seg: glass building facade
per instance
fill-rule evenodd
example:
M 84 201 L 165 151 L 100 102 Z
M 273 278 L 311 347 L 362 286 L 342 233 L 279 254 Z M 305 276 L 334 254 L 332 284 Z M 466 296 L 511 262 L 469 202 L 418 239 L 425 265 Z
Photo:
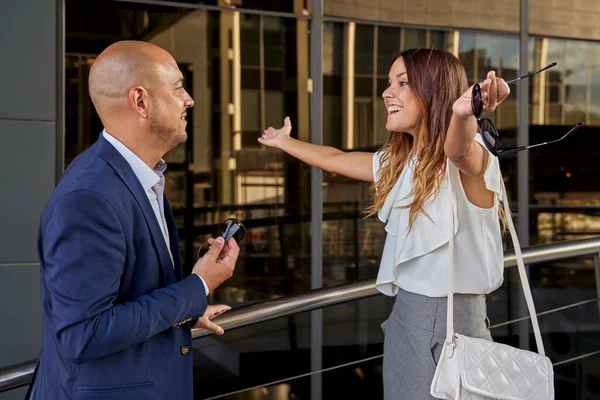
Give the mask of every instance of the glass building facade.
M 64 0 L 64 64 L 62 154 L 63 167 L 98 139 L 102 126 L 88 95 L 88 74 L 96 56 L 111 43 L 121 40 L 145 40 L 167 49 L 178 63 L 195 106 L 188 114 L 188 141 L 167 154 L 166 192 L 178 224 L 184 272 L 190 274 L 200 244 L 219 233 L 226 218 L 236 216 L 248 228 L 234 276 L 209 296 L 209 303 L 225 303 L 236 308 L 329 285 L 376 277 L 385 237 L 384 225 L 376 218 L 366 218 L 364 212 L 370 200 L 368 185 L 334 174 L 316 171 L 280 151 L 262 146 L 256 139 L 267 126 L 280 127 L 285 116 L 291 116 L 294 137 L 350 151 L 376 151 L 386 140 L 382 94 L 387 85 L 387 74 L 396 53 L 414 47 L 445 49 L 461 59 L 471 85 L 482 80 L 490 69 L 508 80 L 556 61 L 557 66 L 534 77 L 511 85 L 511 95 L 489 116 L 500 132 L 500 149 L 557 139 L 579 121 L 586 124 L 564 143 L 500 159 L 501 166 L 523 246 L 598 236 L 600 232 L 600 165 L 596 161 L 600 147 L 600 31 L 588 23 L 571 23 L 561 14 L 568 3 L 573 21 L 591 13 L 600 17 L 596 0 L 545 5 L 541 0 L 530 0 L 524 17 L 518 0 L 482 0 L 473 11 L 471 1 L 337 0 Z M 379 296 L 237 329 L 219 338 L 207 337 L 193 342 L 197 399 L 258 399 L 381 398 L 381 358 L 383 335 L 380 326 L 391 310 L 393 299 Z M 530 271 L 537 309 L 546 310 L 581 302 L 580 306 L 539 318 L 552 361 L 562 361 L 600 349 L 599 318 L 598 294 L 593 259 L 584 258 L 544 264 Z M 600 399 L 600 356 L 556 367 L 557 398 Z M 516 271 L 507 270 L 504 285 L 487 298 L 492 326 L 525 315 Z M 517 323 L 492 329 L 494 339 L 515 344 L 522 327 Z M 505 249 L 513 247 L 507 236 Z

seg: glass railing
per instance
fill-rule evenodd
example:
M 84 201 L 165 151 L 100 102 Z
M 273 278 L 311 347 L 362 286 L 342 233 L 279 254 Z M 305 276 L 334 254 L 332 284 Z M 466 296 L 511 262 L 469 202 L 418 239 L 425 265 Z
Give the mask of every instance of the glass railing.
M 382 399 L 382 371 L 383 333 L 380 326 L 391 310 L 392 301 L 383 295 L 333 306 L 323 309 L 321 353 L 322 363 L 318 369 L 311 368 L 310 312 L 301 314 L 231 331 L 221 338 L 205 337 L 195 341 L 195 359 L 196 399 L 259 400 L 316 399 Z M 555 399 L 591 399 L 600 398 L 600 299 L 594 298 L 549 310 L 545 304 L 536 304 L 540 313 L 539 320 L 547 355 L 555 365 Z M 505 321 L 491 326 L 491 332 L 495 341 L 519 346 L 519 324 L 530 325 L 527 319 L 523 321 Z M 535 349 L 534 335 L 529 335 L 530 348 Z M 498 313 L 491 309 L 490 320 L 497 320 Z M 205 362 L 213 354 L 212 363 Z M 316 389 L 320 397 L 313 395 Z

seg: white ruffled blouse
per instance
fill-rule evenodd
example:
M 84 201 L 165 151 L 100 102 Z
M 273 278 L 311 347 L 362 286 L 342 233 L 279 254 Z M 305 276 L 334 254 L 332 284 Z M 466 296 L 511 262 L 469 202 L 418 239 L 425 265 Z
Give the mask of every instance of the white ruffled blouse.
M 379 291 L 388 296 L 396 296 L 399 287 L 406 291 L 432 297 L 447 297 L 448 246 L 450 231 L 450 202 L 454 193 L 454 245 L 455 293 L 476 294 L 487 294 L 498 288 L 503 282 L 503 252 L 498 209 L 501 198 L 501 176 L 498 159 L 490 153 L 488 164 L 485 171 L 484 178 L 487 189 L 495 193 L 494 205 L 490 208 L 479 208 L 468 201 L 457 169 L 450 161 L 447 166 L 447 173 L 435 198 L 426 201 L 424 210 L 431 219 L 422 213 L 417 215 L 409 232 L 408 225 L 410 211 L 399 207 L 410 203 L 412 198 L 408 196 L 411 190 L 416 157 L 408 162 L 378 213 L 379 219 L 384 222 L 387 235 L 376 284 Z M 375 153 L 373 159 L 374 178 L 378 179 L 380 163 L 380 153 Z M 475 140 L 482 143 L 479 133 Z

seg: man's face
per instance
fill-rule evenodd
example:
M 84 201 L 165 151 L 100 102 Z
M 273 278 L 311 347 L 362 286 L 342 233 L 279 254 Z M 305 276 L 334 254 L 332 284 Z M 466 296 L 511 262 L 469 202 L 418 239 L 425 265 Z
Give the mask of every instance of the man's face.
M 186 125 L 187 109 L 193 106 L 194 102 L 183 86 L 183 76 L 175 61 L 172 59 L 162 63 L 158 63 L 155 70 L 156 74 L 156 83 L 153 87 L 151 94 L 152 111 L 149 116 L 151 133 L 155 135 L 171 149 L 184 142 L 187 138 Z

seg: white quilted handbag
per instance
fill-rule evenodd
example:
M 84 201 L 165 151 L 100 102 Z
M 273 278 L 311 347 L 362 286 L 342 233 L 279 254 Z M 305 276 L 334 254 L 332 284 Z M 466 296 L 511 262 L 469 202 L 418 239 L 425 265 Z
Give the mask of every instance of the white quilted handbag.
M 520 247 L 511 216 L 505 187 L 502 181 L 502 189 L 504 200 L 504 207 L 515 250 L 519 273 L 533 327 L 537 347 L 539 354 L 483 339 L 470 337 L 455 333 L 453 327 L 453 276 L 454 218 L 451 214 L 451 232 L 449 246 L 450 259 L 448 276 L 447 331 L 445 343 L 432 382 L 430 393 L 434 398 L 452 400 L 485 400 L 489 399 L 506 400 L 554 400 L 553 369 L 550 359 L 546 357 L 530 288 L 524 265 Z M 451 204 L 452 214 L 454 209 Z

